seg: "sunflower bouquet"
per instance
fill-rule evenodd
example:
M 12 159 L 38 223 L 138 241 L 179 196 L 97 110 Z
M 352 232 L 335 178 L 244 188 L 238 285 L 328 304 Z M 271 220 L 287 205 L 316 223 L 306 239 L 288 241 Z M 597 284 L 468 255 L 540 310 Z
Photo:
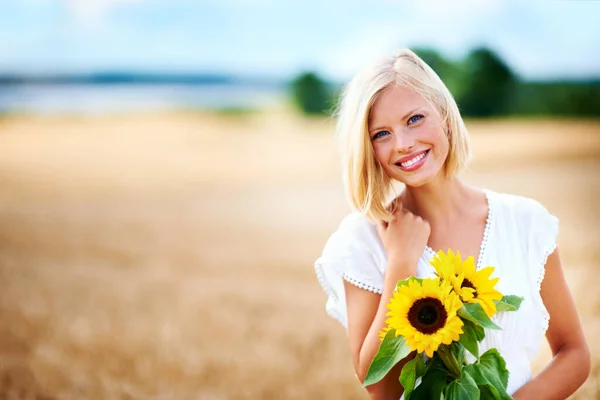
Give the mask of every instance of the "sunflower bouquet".
M 430 263 L 435 269 L 437 277 L 424 279 L 412 277 L 399 282 L 388 304 L 387 325 L 381 333 L 381 345 L 368 370 L 363 387 L 379 382 L 397 363 L 414 351 L 418 354 L 403 366 L 399 379 L 404 388 L 404 399 L 512 399 L 506 390 L 508 379 L 507 365 L 497 349 L 492 348 L 480 355 L 478 344 L 485 338 L 485 329 L 502 329 L 490 319 L 497 312 L 514 311 L 518 309 L 523 299 L 517 296 L 503 296 L 495 287 L 500 278 L 490 278 L 495 269 L 490 266 L 477 271 L 472 256 L 462 261 L 460 253 L 439 251 Z M 466 352 L 470 353 L 475 361 L 470 364 Z M 420 377 L 421 383 L 415 385 Z

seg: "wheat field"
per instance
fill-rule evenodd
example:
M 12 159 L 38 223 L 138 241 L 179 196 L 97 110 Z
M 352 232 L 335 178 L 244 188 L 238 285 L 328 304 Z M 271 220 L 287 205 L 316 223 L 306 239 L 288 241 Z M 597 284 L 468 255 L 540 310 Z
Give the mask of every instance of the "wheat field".
M 343 194 L 333 138 L 333 120 L 306 119 L 284 110 L 235 116 L 196 112 L 173 112 L 100 116 L 7 116 L 0 118 L 0 399 L 366 399 L 353 374 L 343 329 L 323 311 L 326 297 L 316 280 L 313 265 L 328 237 L 348 210 Z M 534 120 L 468 121 L 475 157 L 464 178 L 475 185 L 536 198 L 561 220 L 559 240 L 565 272 L 578 307 L 593 356 L 592 376 L 573 398 L 590 399 L 600 395 L 600 305 L 595 279 L 600 276 L 600 201 L 600 121 Z M 538 372 L 551 356 L 545 345 L 533 366 Z

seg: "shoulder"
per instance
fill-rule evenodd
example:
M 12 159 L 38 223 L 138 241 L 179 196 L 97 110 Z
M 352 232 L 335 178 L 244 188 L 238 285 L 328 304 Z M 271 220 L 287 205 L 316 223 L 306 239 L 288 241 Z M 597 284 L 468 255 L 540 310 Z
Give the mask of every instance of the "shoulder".
M 331 235 L 327 241 L 319 259 L 320 262 L 336 264 L 344 274 L 358 280 L 361 276 L 367 280 L 361 280 L 373 286 L 385 269 L 387 254 L 378 234 L 376 225 L 368 220 L 365 216 L 357 212 L 352 213 L 343 218 L 338 227 Z
M 532 198 L 521 195 L 497 192 L 489 190 L 486 190 L 491 201 L 493 201 L 495 210 L 500 216 L 505 218 L 510 217 L 523 224 L 531 223 L 537 219 L 552 216 L 545 206 L 537 200 Z
M 352 212 L 343 218 L 334 232 L 330 236 L 327 242 L 325 250 L 344 250 L 348 251 L 353 248 L 373 249 L 379 241 L 376 225 L 371 222 L 363 215 L 357 212 Z
M 347 328 L 347 316 L 344 280 L 362 289 L 381 294 L 383 289 L 383 271 L 380 265 L 386 265 L 382 262 L 383 252 L 383 246 L 379 239 L 376 226 L 359 213 L 353 212 L 342 219 L 337 228 L 329 237 L 321 254 L 317 259 L 314 264 L 318 280 L 328 296 L 326 307 L 327 312 Z
M 338 230 L 346 232 L 353 235 L 362 235 L 367 234 L 375 228 L 375 224 L 369 221 L 365 216 L 360 213 L 355 211 L 350 213 L 342 219 L 339 225 Z
M 535 199 L 519 195 L 488 191 L 489 200 L 494 202 L 495 222 L 504 234 L 505 237 L 509 236 L 518 241 L 523 242 L 528 249 L 534 253 L 547 253 L 548 249 L 553 249 L 556 245 L 556 240 L 558 235 L 559 223 L 558 218 L 552 214 L 544 205 Z

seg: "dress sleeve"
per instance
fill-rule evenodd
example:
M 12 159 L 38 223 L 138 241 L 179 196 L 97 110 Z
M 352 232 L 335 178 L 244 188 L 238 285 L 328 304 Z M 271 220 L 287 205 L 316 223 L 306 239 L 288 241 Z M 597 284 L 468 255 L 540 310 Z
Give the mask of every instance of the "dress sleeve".
M 362 289 L 381 294 L 383 287 L 383 272 L 378 266 L 378 260 L 371 243 L 374 239 L 372 234 L 369 234 L 369 227 L 365 227 L 365 222 L 359 223 L 346 220 L 340 226 L 328 239 L 321 255 L 314 263 L 317 277 L 319 282 L 328 296 L 326 304 L 326 312 L 342 324 L 346 330 L 348 326 L 344 284 L 344 280 Z
M 536 201 L 532 200 L 531 204 L 528 249 L 530 272 L 530 280 L 533 302 L 536 308 L 541 315 L 539 329 L 542 335 L 546 332 L 549 323 L 550 317 L 544 305 L 540 292 L 541 286 L 545 273 L 545 266 L 548 256 L 556 250 L 559 225 L 558 220 L 554 215 L 550 214 L 546 208 Z

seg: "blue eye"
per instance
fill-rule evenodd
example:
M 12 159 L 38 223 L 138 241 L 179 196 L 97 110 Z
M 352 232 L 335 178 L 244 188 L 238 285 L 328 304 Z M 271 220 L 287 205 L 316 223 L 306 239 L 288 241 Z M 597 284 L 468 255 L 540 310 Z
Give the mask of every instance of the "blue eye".
M 389 134 L 389 132 L 387 131 L 381 131 L 377 133 L 373 136 L 372 140 L 375 140 L 381 137 L 385 136 L 385 134 Z
M 413 116 L 408 120 L 409 125 L 416 122 L 423 118 L 423 115 L 418 114 Z

